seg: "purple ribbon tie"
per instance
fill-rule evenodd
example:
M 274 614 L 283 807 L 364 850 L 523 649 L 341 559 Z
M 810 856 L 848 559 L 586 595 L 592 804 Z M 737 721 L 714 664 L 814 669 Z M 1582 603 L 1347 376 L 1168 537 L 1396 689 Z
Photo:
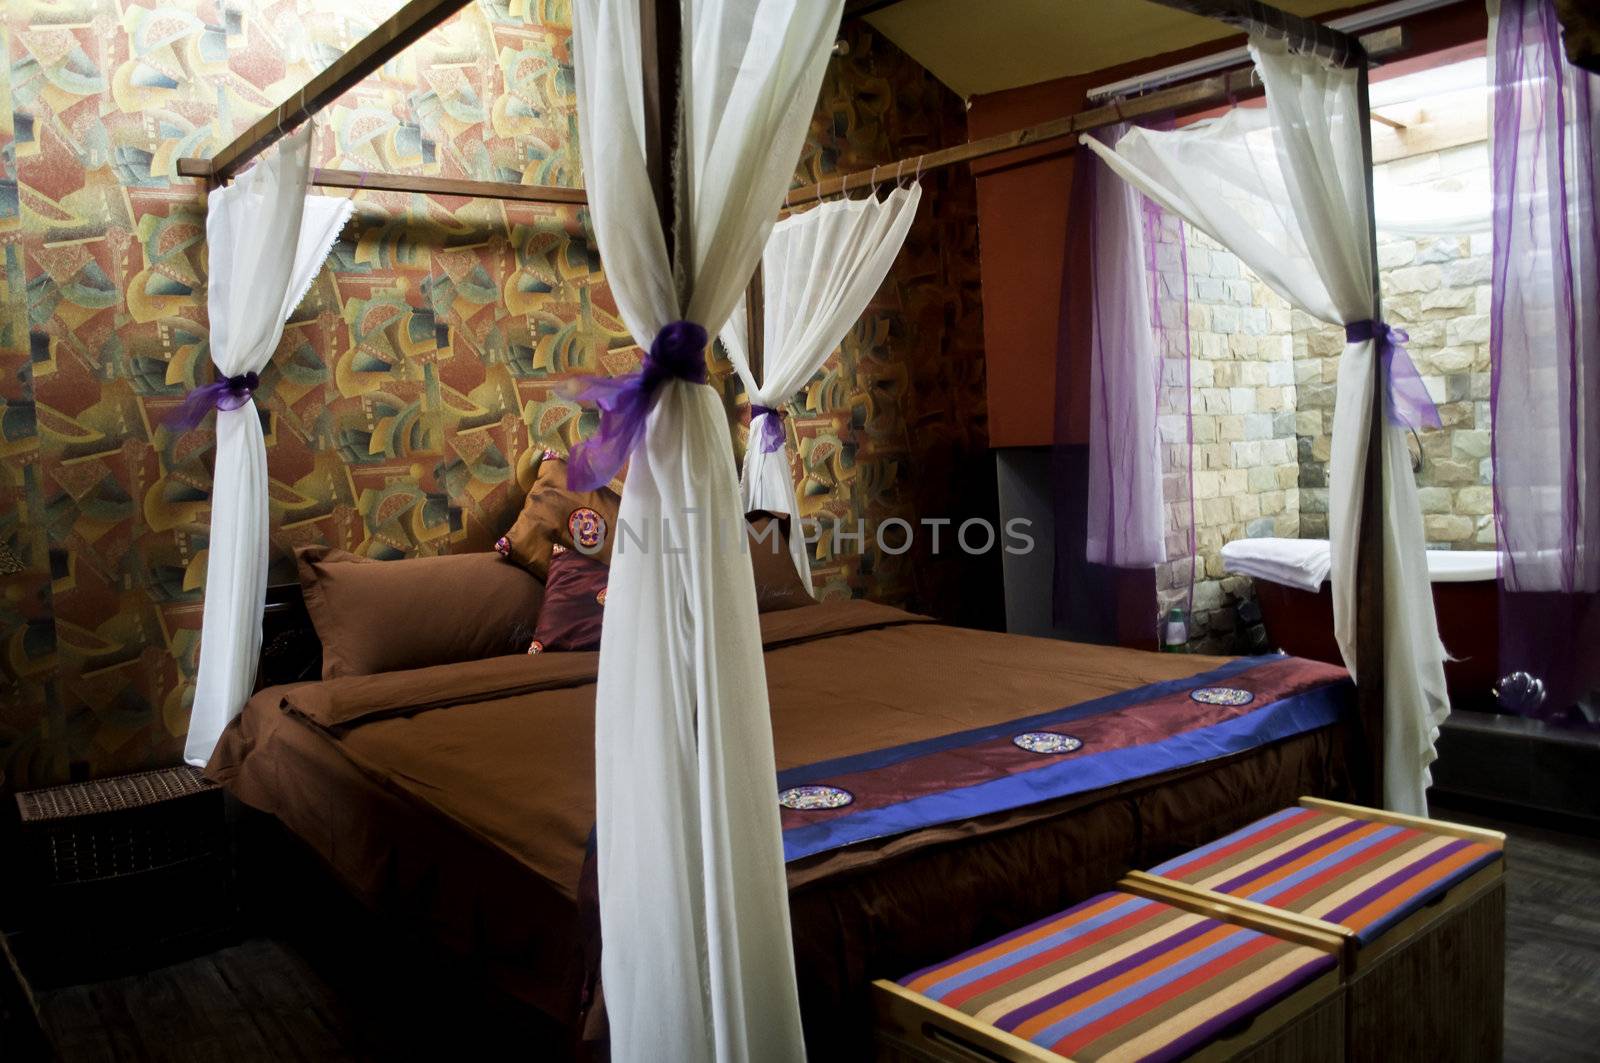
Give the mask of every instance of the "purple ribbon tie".
M 618 377 L 588 377 L 564 389 L 574 400 L 594 402 L 601 410 L 600 424 L 595 434 L 571 447 L 568 459 L 568 487 L 573 490 L 596 490 L 613 479 L 641 438 L 657 389 L 668 380 L 678 379 L 702 385 L 708 381 L 704 352 L 709 339 L 704 327 L 693 322 L 680 320 L 667 324 L 657 334 L 638 371 Z
M 1442 424 L 1440 415 L 1404 345 L 1409 339 L 1408 333 L 1377 320 L 1369 319 L 1346 325 L 1345 333 L 1348 344 L 1375 340 L 1386 387 L 1385 406 L 1387 418 L 1392 425 L 1419 430 L 1424 427 L 1439 428 Z
M 165 421 L 168 426 L 180 432 L 190 431 L 197 427 L 210 410 L 230 411 L 239 409 L 248 401 L 259 385 L 258 373 L 248 372 L 198 387 L 190 391 L 180 406 Z
M 785 411 L 779 408 L 753 403 L 751 407 L 752 423 L 756 417 L 765 415 L 766 419 L 763 423 L 759 440 L 761 453 L 774 453 L 782 450 L 785 444 L 785 435 L 782 425 L 782 419 L 785 415 Z

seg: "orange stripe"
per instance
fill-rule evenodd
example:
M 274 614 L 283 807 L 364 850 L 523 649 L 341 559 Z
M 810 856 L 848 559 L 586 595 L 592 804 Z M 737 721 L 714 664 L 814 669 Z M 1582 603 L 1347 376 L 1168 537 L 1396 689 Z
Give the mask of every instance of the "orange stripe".
M 1388 825 L 1379 823 L 1368 823 L 1351 832 L 1326 841 L 1294 860 L 1266 874 L 1233 888 L 1239 895 L 1252 894 L 1273 884 L 1336 852 L 1341 848 L 1378 832 Z M 1248 872 L 1249 868 L 1238 868 L 1234 879 Z
M 1080 994 L 1075 995 L 1019 1024 L 1012 1032 L 1024 1038 L 1032 1039 L 1033 1033 L 1043 1030 L 1065 1016 L 1085 1009 L 1123 989 L 1133 985 L 1232 934 L 1239 931 L 1238 927 L 1220 923 L 1217 927 L 1173 949 L 1162 952 L 1141 964 Z M 1086 972 L 1084 977 L 1089 977 L 1091 972 Z
M 1308 893 L 1338 878 L 1348 875 L 1351 870 L 1372 862 L 1405 842 L 1415 840 L 1416 832 L 1401 832 L 1351 855 L 1271 899 L 1268 903 L 1275 907 L 1293 910 L 1293 902 Z
M 1158 904 L 1152 904 L 1087 933 L 1029 956 L 1020 958 L 1018 962 L 1000 969 L 955 990 L 940 998 L 943 1003 L 955 1007 L 982 993 L 1014 980 L 1057 960 L 1071 955 L 1149 920 L 1156 915 L 1168 914 L 1173 910 Z
M 1364 907 L 1341 919 L 1342 925 L 1358 932 L 1390 912 L 1402 906 L 1410 899 L 1453 873 L 1460 867 L 1481 857 L 1482 850 L 1469 846 L 1437 862 L 1400 886 L 1383 894 Z
M 1297 815 L 1291 816 L 1273 825 L 1273 829 L 1254 832 L 1225 847 L 1219 849 L 1195 861 L 1162 872 L 1162 876 L 1171 879 L 1181 878 L 1193 872 L 1202 871 L 1223 859 L 1304 824 L 1308 818 L 1317 818 L 1324 814 L 1310 809 L 1301 809 Z
M 1206 982 L 1222 972 L 1233 968 L 1262 951 L 1280 943 L 1266 934 L 1256 938 L 1167 984 L 1139 997 L 1126 1005 L 1077 1030 L 1049 1047 L 1058 1054 L 1067 1055 L 1095 1041 L 1166 1002 Z
M 1067 913 L 1020 936 L 996 943 L 976 953 L 934 969 L 914 980 L 907 988 L 920 992 L 926 987 L 1003 955 L 1093 917 L 1111 907 L 1126 903 L 1134 898 L 1128 894 L 1114 893 L 1089 908 Z M 1150 908 L 1155 909 L 1160 906 L 1151 904 Z

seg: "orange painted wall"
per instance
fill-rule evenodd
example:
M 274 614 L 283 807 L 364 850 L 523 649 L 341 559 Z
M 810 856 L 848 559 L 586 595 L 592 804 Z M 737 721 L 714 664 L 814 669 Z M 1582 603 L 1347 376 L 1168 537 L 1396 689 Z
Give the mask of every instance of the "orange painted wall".
M 1071 146 L 1061 142 L 1021 150 L 976 163 L 990 441 L 993 447 L 1046 445 L 1055 442 L 1056 355 L 1063 316 L 1062 279 L 1074 158 Z M 968 114 L 968 136 L 973 140 L 1082 111 L 1088 89 L 1240 45 L 1242 36 L 1109 69 L 973 98 Z M 1488 27 L 1482 0 L 1465 0 L 1408 22 L 1408 52 L 1421 55 L 1484 39 Z M 1061 442 L 1087 444 L 1089 370 L 1086 342 L 1072 342 L 1069 373 L 1084 386 L 1070 389 Z M 1087 340 L 1082 292 L 1068 293 L 1066 321 Z M 1374 73 L 1375 80 L 1399 63 Z

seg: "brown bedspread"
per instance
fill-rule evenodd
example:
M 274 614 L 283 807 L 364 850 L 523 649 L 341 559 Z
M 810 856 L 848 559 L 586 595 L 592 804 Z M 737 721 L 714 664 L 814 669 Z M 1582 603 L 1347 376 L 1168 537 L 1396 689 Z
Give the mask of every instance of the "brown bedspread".
M 206 772 L 246 803 L 274 814 L 324 858 L 345 883 L 375 907 L 421 923 L 447 946 L 471 955 L 501 984 L 573 1027 L 580 1019 L 583 963 L 577 892 L 594 811 L 592 770 L 595 652 L 511 657 L 275 688 L 259 692 L 225 733 Z M 904 973 L 1085 897 L 1126 871 L 1227 831 L 1304 793 L 1346 794 L 1344 736 L 1327 728 L 1205 765 L 1024 809 L 818 854 L 789 865 L 792 912 L 808 1038 L 813 1051 L 833 1051 L 865 1021 L 863 985 L 872 977 Z M 871 602 L 837 602 L 762 616 L 777 763 L 780 770 L 983 726 L 1214 668 L 1226 659 L 1149 653 L 945 627 Z

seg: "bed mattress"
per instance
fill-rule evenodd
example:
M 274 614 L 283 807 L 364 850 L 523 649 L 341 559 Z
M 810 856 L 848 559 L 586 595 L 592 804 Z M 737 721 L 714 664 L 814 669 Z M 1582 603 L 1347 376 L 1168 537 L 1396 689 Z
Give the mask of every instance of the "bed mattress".
M 779 785 L 835 785 L 853 795 L 849 807 L 783 811 L 792 920 L 810 1051 L 846 1055 L 866 1044 L 867 986 L 872 977 L 896 977 L 1091 896 L 1129 869 L 1173 856 L 1309 794 L 1349 797 L 1346 721 L 1354 716 L 1348 679 L 1335 669 L 1287 658 L 1246 660 L 1159 654 L 954 628 L 867 602 L 832 602 L 762 616 Z M 512 657 L 272 688 L 259 692 L 224 735 L 206 772 L 246 803 L 276 816 L 370 906 L 419 927 L 578 1035 L 597 1026 L 593 975 L 599 955 L 584 891 L 594 814 L 592 725 L 596 653 Z M 1084 746 L 1044 769 L 1017 735 L 1070 733 Z M 1253 706 L 1189 697 L 1197 686 L 1260 690 Z

